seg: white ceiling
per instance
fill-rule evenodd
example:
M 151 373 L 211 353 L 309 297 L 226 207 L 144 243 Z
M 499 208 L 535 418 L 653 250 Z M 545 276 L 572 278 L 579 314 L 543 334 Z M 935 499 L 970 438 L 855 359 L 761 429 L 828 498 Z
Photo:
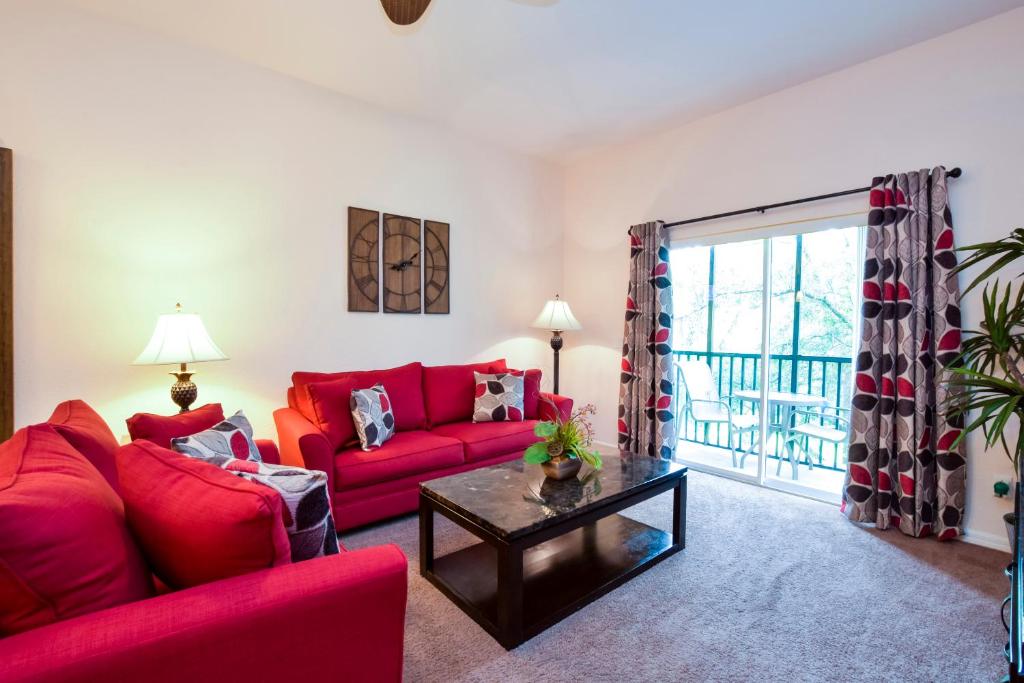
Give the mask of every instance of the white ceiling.
M 74 4 L 124 22 L 140 25 L 385 107 L 426 118 L 527 153 L 564 161 L 591 147 L 617 142 L 667 125 L 685 122 L 933 37 L 1024 4 L 1024 0 L 728 0 L 435 0 L 423 19 L 412 27 L 398 28 L 389 23 L 376 0 L 72 0 Z

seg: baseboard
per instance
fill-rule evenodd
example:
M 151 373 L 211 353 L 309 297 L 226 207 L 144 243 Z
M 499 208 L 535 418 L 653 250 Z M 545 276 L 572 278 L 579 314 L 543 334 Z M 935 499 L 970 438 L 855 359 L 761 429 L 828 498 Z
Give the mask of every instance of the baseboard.
M 964 529 L 964 535 L 960 538 L 964 542 L 1009 553 L 1011 552 L 1008 541 L 1005 534 L 993 534 L 985 532 L 976 531 L 969 529 Z

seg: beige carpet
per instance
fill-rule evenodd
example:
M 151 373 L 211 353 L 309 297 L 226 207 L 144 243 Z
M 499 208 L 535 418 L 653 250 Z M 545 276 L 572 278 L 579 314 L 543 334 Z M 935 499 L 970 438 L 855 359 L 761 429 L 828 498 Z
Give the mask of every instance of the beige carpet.
M 835 507 L 708 475 L 690 473 L 687 548 L 511 652 L 507 652 L 418 574 L 418 525 L 414 515 L 342 536 L 349 548 L 394 541 L 404 549 L 410 561 L 405 661 L 406 681 L 832 681 L 969 682 L 998 680 L 1005 671 L 1001 651 L 1005 637 L 998 610 L 1009 585 L 1001 573 L 1010 556 L 966 544 L 909 539 L 895 531 L 880 533 L 850 524 Z M 630 516 L 670 529 L 671 494 L 630 509 Z M 439 555 L 472 542 L 469 534 L 442 519 L 435 537 Z

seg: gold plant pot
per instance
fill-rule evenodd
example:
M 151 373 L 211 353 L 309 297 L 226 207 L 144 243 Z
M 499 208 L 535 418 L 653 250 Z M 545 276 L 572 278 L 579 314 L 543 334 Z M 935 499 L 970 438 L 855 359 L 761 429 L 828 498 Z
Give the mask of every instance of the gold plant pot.
M 560 481 L 576 477 L 582 465 L 582 461 L 578 459 L 565 456 L 557 456 L 541 464 L 542 469 L 546 476 L 551 479 Z

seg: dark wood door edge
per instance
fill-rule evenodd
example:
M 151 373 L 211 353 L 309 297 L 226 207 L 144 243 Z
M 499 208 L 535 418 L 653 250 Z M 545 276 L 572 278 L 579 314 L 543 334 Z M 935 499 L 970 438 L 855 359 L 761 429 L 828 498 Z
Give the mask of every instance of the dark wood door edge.
M 0 148 L 0 440 L 5 440 L 12 435 L 14 424 L 13 303 L 13 154 L 11 149 Z

